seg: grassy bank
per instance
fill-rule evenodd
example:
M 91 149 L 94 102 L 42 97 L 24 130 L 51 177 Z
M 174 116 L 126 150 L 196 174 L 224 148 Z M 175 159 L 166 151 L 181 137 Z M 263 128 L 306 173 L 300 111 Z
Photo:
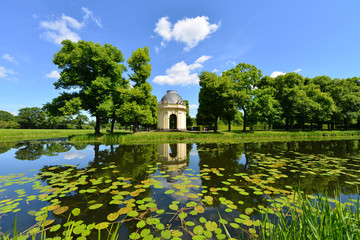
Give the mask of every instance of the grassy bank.
M 232 142 L 253 141 L 300 140 L 304 139 L 308 140 L 315 139 L 334 139 L 345 138 L 347 139 L 360 137 L 360 131 L 325 131 L 303 132 L 267 131 L 257 131 L 244 133 L 240 131 L 234 131 L 230 132 L 221 132 L 217 133 L 209 132 L 142 132 L 134 134 L 132 133 L 118 133 L 97 135 L 91 134 L 78 135 L 69 137 L 71 142 L 84 142 L 95 143 L 97 142 L 107 144 L 118 144 L 151 143 L 161 143 L 186 142 L 190 143 L 203 142 L 211 143 L 212 142 Z
M 189 142 L 187 143 L 198 142 L 231 142 L 254 141 L 300 140 L 323 139 L 356 138 L 360 138 L 360 131 L 324 131 L 302 132 L 272 131 L 249 131 L 245 133 L 241 131 L 233 131 L 229 132 L 225 131 L 220 131 L 219 133 L 207 132 L 140 132 L 135 134 L 131 132 L 125 132 L 105 133 L 101 135 L 94 135 L 92 130 L 76 130 L 44 129 L 0 129 L 0 142 L 18 141 L 43 139 L 62 138 L 69 137 L 70 142 L 80 142 L 95 143 L 114 144 L 155 143 Z
M 93 130 L 77 130 L 57 129 L 0 129 L 0 142 L 19 141 L 29 140 L 46 139 L 57 138 L 61 138 L 82 134 L 88 134 L 93 133 Z

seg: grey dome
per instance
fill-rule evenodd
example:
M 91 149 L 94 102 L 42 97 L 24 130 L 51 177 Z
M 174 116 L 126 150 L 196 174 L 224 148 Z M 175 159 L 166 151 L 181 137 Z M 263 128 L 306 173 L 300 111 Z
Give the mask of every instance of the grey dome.
M 161 100 L 162 102 L 165 101 L 168 103 L 178 103 L 183 102 L 183 100 L 179 94 L 178 94 L 176 90 L 168 90 L 166 94 L 163 96 Z

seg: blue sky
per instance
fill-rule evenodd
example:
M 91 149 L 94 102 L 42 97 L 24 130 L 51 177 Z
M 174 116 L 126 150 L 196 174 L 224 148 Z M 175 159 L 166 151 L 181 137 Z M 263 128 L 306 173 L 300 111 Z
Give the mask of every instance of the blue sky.
M 191 115 L 195 117 L 198 104 L 198 94 L 199 90 L 197 74 L 203 71 L 214 71 L 220 74 L 242 62 L 254 65 L 262 71 L 264 75 L 275 75 L 295 71 L 306 77 L 325 75 L 335 78 L 346 78 L 360 75 L 359 57 L 360 53 L 360 19 L 358 15 L 360 8 L 360 1 L 280 1 L 274 0 L 244 1 L 236 0 L 216 1 L 188 0 L 176 1 L 163 0 L 147 1 L 121 1 L 63 0 L 59 1 L 37 0 L 1 0 L 0 5 L 0 109 L 16 114 L 19 109 L 25 107 L 40 107 L 61 93 L 52 86 L 58 76 L 58 69 L 52 62 L 53 56 L 61 47 L 61 40 L 68 38 L 74 41 L 83 40 L 96 42 L 102 44 L 109 43 L 120 49 L 127 60 L 138 47 L 149 46 L 152 68 L 152 73 L 149 80 L 159 101 L 167 90 L 174 89 L 185 99 L 189 100 L 191 107 Z

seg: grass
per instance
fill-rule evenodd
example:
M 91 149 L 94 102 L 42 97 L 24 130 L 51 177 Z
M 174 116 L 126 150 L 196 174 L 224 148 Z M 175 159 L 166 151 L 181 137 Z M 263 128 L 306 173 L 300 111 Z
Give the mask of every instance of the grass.
M 31 140 L 43 139 L 60 138 L 68 137 L 73 135 L 84 134 L 89 134 L 93 132 L 93 130 L 78 130 L 56 129 L 0 129 L 0 142 L 18 141 Z
M 189 142 L 187 143 L 205 142 L 209 143 L 216 142 L 231 142 L 254 141 L 298 140 L 305 139 L 307 140 L 329 138 L 334 139 L 345 138 L 347 139 L 360 137 L 360 131 L 325 131 L 303 132 L 270 131 L 255 131 L 243 133 L 242 131 L 236 131 L 228 132 L 224 131 L 224 132 L 215 133 L 211 132 L 140 132 L 135 134 L 131 133 L 122 132 L 110 134 L 110 133 L 100 135 L 88 134 L 72 136 L 70 138 L 70 142 L 84 142 L 93 143 L 116 144 L 155 143 Z
M 352 138 L 360 138 L 360 131 L 317 131 L 309 132 L 267 131 L 249 131 L 245 133 L 239 130 L 235 130 L 230 132 L 224 131 L 219 131 L 218 133 L 208 132 L 140 132 L 135 134 L 131 132 L 119 131 L 112 133 L 106 133 L 99 135 L 94 135 L 92 130 L 75 130 L 31 129 L 0 129 L 0 142 L 5 142 L 31 140 L 61 138 L 69 138 L 71 142 L 103 143 L 106 144 L 128 144 L 143 143 L 162 143 L 185 142 L 191 143 L 202 142 L 206 142 L 210 143 L 215 142 L 228 142 L 259 141 L 274 141 L 279 140 L 283 141 L 296 140 L 313 140 L 327 138 L 327 139 Z
M 278 239 L 282 240 L 293 239 L 307 239 L 311 240 L 336 239 L 360 239 L 360 221 L 359 198 L 355 201 L 355 205 L 351 202 L 343 203 L 340 201 L 335 201 L 335 207 L 332 207 L 327 196 L 319 196 L 314 199 L 310 199 L 307 197 L 303 197 L 302 194 L 295 192 L 294 199 L 294 205 L 291 206 L 288 202 L 288 208 L 281 208 L 276 211 L 273 219 L 266 213 L 263 217 L 261 228 L 261 235 L 262 239 Z

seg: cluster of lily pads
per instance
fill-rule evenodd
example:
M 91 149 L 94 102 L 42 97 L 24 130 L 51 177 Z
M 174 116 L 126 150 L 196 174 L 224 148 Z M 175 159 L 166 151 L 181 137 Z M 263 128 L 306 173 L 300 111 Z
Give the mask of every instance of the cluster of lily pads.
M 115 162 L 96 168 L 79 169 L 75 166 L 67 165 L 44 167 L 35 177 L 27 177 L 23 174 L 13 174 L 0 177 L 0 222 L 10 214 L 26 214 L 21 211 L 21 203 L 24 202 L 31 205 L 32 200 L 46 203 L 40 210 L 29 210 L 27 214 L 34 216 L 35 224 L 27 227 L 17 239 L 25 238 L 38 234 L 47 239 L 61 239 L 69 237 L 80 240 L 89 237 L 127 235 L 131 239 L 225 239 L 242 236 L 258 238 L 261 224 L 260 214 L 275 214 L 279 209 L 295 207 L 296 199 L 293 194 L 292 186 L 278 184 L 288 178 L 290 173 L 299 173 L 300 177 L 310 175 L 338 176 L 343 174 L 351 179 L 344 181 L 349 184 L 359 184 L 359 168 L 350 169 L 342 166 L 346 159 L 331 158 L 324 156 L 306 155 L 295 153 L 292 158 L 277 157 L 253 153 L 254 160 L 247 172 L 228 174 L 225 168 L 216 168 L 203 164 L 198 172 L 189 168 L 173 178 L 174 182 L 165 188 L 166 179 L 170 177 L 170 172 L 179 170 L 176 166 L 160 171 L 158 165 L 148 165 L 146 172 L 148 177 L 144 179 L 135 179 L 118 176 L 119 170 Z M 12 193 L 7 194 L 7 186 L 20 186 Z M 21 186 L 32 185 L 31 196 Z M 255 198 L 257 203 L 246 204 L 248 200 Z M 100 175 L 105 170 L 112 173 Z M 0 229 L 1 234 L 8 229 Z M 211 180 L 217 183 L 212 185 Z

